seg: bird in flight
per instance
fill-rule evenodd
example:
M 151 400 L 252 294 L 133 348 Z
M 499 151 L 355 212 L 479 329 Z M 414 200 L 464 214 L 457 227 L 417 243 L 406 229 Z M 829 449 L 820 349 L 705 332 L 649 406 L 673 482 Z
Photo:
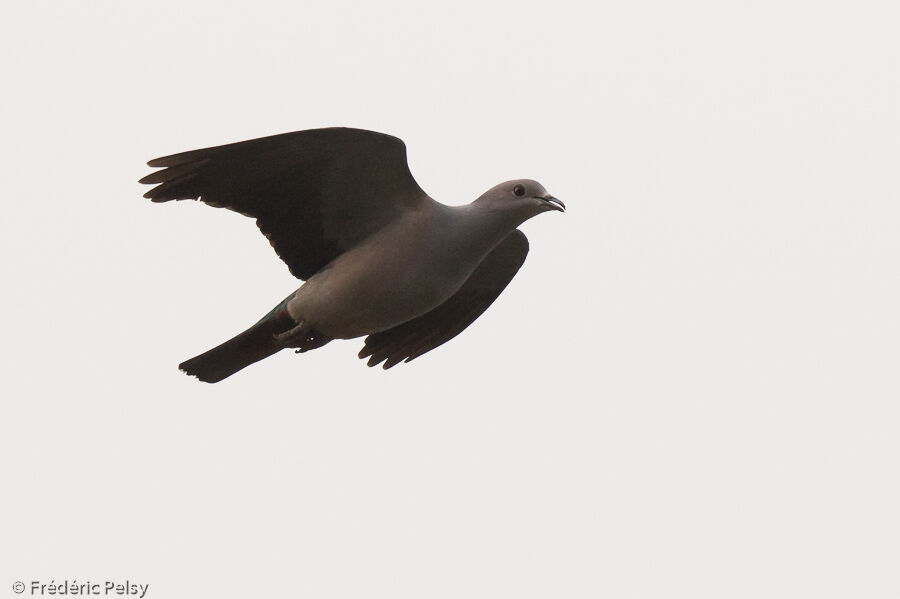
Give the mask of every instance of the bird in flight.
M 504 181 L 465 206 L 451 207 L 433 200 L 419 187 L 408 169 L 405 144 L 396 137 L 371 131 L 347 128 L 327 128 L 294 132 L 170 155 L 148 161 L 148 167 L 163 167 L 141 179 L 140 183 L 157 185 L 143 195 L 154 202 L 193 199 L 251 216 L 293 275 L 306 282 L 250 328 L 218 346 L 178 365 L 182 371 L 212 384 L 283 349 L 294 348 L 299 354 L 322 346 L 333 340 L 367 336 L 358 356 L 387 369 L 428 352 L 458 335 L 486 310 L 509 283 L 525 260 L 529 248 L 526 236 L 516 228 L 527 219 L 547 211 L 565 211 L 565 205 L 534 180 Z

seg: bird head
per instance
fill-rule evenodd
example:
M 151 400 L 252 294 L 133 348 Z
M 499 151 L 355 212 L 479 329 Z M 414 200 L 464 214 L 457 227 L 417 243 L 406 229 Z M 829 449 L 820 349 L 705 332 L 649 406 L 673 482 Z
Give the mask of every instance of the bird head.
M 551 211 L 565 212 L 566 207 L 564 203 L 548 193 L 544 186 L 534 180 L 518 179 L 504 182 L 490 189 L 481 196 L 475 202 L 493 211 L 514 212 L 522 215 L 524 220 L 544 212 Z

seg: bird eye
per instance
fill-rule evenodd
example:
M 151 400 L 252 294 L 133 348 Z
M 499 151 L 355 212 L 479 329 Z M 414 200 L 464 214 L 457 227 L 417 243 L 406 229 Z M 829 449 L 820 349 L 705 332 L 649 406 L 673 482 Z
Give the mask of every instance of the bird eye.
M 513 189 L 513 192 L 515 196 L 521 197 L 525 195 L 526 191 L 526 190 L 524 186 L 520 184 L 516 184 Z

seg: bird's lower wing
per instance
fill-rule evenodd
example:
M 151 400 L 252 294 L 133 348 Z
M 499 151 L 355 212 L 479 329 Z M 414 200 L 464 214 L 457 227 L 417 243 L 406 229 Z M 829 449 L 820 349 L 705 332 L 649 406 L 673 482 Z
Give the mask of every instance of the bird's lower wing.
M 408 362 L 445 343 L 459 334 L 480 316 L 495 300 L 510 282 L 524 262 L 529 249 L 527 238 L 521 231 L 516 230 L 504 239 L 492 252 L 488 254 L 460 289 L 444 303 L 426 314 L 390 329 L 368 336 L 359 358 L 369 357 L 368 367 L 384 362 L 383 368 L 388 369 L 402 361 Z

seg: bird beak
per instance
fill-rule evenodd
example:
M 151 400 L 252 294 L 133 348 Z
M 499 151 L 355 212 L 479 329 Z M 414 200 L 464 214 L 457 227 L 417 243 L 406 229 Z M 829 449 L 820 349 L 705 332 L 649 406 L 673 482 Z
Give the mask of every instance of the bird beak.
M 549 205 L 550 209 L 565 212 L 566 210 L 565 204 L 560 200 L 556 198 L 551 195 L 547 195 L 539 198 Z

